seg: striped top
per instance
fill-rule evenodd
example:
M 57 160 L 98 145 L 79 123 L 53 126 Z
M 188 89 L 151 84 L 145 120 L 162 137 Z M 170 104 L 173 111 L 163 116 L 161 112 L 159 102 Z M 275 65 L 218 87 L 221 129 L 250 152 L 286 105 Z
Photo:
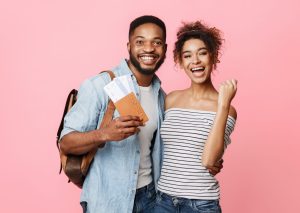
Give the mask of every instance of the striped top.
M 196 110 L 192 109 L 172 108 L 165 111 L 165 119 L 161 127 L 161 134 L 164 145 L 164 151 L 163 164 L 161 172 L 161 176 L 158 183 L 158 189 L 163 192 L 172 196 L 181 197 L 191 199 L 197 199 L 214 200 L 219 199 L 220 193 L 218 181 L 210 174 L 206 168 L 202 166 L 201 160 L 205 142 L 212 127 L 216 113 L 216 112 Z M 230 135 L 234 129 L 235 121 L 234 117 L 228 116 L 225 132 L 224 143 L 225 147 L 231 142 Z

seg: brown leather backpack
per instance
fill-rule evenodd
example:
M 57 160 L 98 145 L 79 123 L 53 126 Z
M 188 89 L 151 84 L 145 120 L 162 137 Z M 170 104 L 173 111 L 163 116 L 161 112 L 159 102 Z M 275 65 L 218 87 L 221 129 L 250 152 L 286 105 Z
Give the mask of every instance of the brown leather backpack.
M 66 155 L 60 150 L 59 140 L 64 123 L 64 118 L 65 116 L 76 102 L 77 98 L 77 90 L 73 89 L 69 94 L 65 106 L 64 111 L 59 128 L 57 134 L 57 138 L 56 143 L 60 154 L 60 158 L 61 164 L 59 174 L 63 170 L 68 178 L 69 178 L 69 182 L 73 183 L 81 189 L 85 178 L 87 174 L 91 163 L 98 149 L 96 148 L 92 150 L 85 154 L 80 155 L 76 155 L 70 154 Z M 108 105 L 100 126 L 99 128 L 102 128 L 108 125 L 112 118 L 115 108 L 113 102 L 109 99 Z M 112 71 L 103 71 L 101 73 L 106 72 L 110 75 L 111 81 L 115 76 Z

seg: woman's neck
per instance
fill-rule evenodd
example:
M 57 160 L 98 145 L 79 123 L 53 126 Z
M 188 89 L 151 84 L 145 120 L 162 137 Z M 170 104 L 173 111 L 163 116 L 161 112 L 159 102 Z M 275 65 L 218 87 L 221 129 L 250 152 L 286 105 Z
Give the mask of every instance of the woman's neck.
M 194 83 L 192 82 L 190 87 L 188 90 L 190 91 L 191 95 L 191 96 L 194 100 L 207 99 L 213 100 L 215 99 L 217 94 L 217 90 L 214 87 L 211 81 L 212 80 L 209 80 L 205 82 L 200 84 Z

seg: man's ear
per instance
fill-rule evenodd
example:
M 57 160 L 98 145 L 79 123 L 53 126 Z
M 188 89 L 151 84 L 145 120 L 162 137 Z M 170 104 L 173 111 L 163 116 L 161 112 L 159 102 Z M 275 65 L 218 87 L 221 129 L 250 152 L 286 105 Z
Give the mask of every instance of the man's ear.
M 129 53 L 130 51 L 130 42 L 127 42 L 127 49 Z
M 164 58 L 166 58 L 167 46 L 167 44 L 164 44 Z

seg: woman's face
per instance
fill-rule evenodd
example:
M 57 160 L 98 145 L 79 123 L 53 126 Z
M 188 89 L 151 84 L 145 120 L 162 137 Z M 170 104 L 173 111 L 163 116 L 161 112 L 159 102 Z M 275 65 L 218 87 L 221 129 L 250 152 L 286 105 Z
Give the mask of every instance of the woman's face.
M 203 83 L 210 79 L 210 75 L 212 71 L 212 64 L 210 58 L 211 58 L 206 46 L 202 40 L 193 38 L 186 41 L 185 42 L 182 49 L 181 56 L 181 65 L 180 63 L 181 68 L 185 70 L 186 73 L 193 82 L 198 83 Z

